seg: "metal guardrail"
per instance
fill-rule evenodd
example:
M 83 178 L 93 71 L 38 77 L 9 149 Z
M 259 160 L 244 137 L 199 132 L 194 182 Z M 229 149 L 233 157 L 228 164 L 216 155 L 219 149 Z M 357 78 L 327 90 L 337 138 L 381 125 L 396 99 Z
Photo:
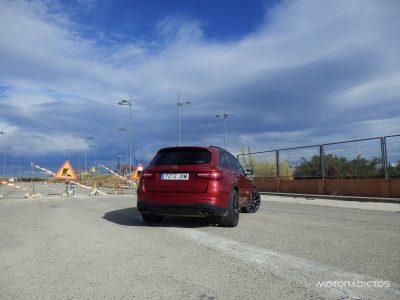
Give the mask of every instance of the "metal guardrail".
M 391 136 L 376 137 L 343 141 L 316 145 L 312 145 L 254 152 L 243 153 L 236 156 L 245 167 L 253 169 L 254 173 L 254 177 L 269 178 L 355 178 L 400 178 L 400 135 L 389 135 Z

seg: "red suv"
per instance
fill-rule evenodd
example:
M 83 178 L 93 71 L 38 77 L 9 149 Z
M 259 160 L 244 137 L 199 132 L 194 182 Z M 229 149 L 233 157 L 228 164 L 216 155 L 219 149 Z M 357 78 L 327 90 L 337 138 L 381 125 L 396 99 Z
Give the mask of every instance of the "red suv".
M 245 171 L 237 159 L 227 151 L 218 147 L 185 146 L 160 149 L 147 168 L 142 172 L 137 192 L 137 206 L 144 221 L 151 223 L 160 222 L 165 215 L 210 217 L 222 226 L 231 227 L 237 226 L 239 219 L 239 211 L 253 213 L 257 211 L 260 205 L 261 198 L 252 181 L 247 176 L 252 174 L 251 170 Z

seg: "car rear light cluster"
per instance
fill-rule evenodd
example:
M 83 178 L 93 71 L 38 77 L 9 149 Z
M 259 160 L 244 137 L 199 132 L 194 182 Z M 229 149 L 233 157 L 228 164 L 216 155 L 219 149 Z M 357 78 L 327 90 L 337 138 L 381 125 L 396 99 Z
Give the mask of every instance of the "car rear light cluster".
M 202 172 L 197 174 L 197 176 L 201 178 L 216 179 L 221 179 L 222 177 L 222 173 L 218 171 L 213 171 L 209 172 Z
M 144 179 L 153 177 L 156 175 L 153 173 L 147 172 L 143 172 L 141 175 L 142 178 Z

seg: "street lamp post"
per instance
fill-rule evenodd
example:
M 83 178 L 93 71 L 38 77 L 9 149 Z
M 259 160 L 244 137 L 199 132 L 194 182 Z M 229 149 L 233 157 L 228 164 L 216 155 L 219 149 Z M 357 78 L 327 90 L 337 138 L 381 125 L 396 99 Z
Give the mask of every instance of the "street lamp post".
M 125 146 L 126 146 L 125 149 L 126 147 L 125 151 L 126 149 L 125 154 L 125 163 L 127 166 L 128 162 L 128 144 L 126 141 Z M 127 129 L 125 128 L 118 128 L 117 130 L 120 132 L 127 132 Z
M 218 118 L 222 118 L 224 122 L 224 149 L 226 149 L 226 119 L 228 118 L 228 114 L 224 112 L 224 114 L 220 115 L 217 114 L 216 117 Z
M 123 173 L 121 171 L 121 169 L 120 160 L 122 156 L 120 155 L 116 156 L 118 157 L 117 169 L 119 174 Z
M 97 152 L 97 148 L 96 144 L 94 145 L 89 145 L 90 148 L 94 148 L 94 159 L 95 173 L 95 177 L 97 174 L 97 156 L 96 158 Z
M 132 159 L 132 103 L 133 105 L 132 97 L 130 97 L 130 100 L 123 100 L 119 102 L 118 101 L 118 105 L 125 105 L 129 106 L 130 110 L 129 121 L 129 174 L 131 173 Z
M 84 154 L 84 170 L 86 174 L 87 172 L 87 153 L 86 155 L 87 149 L 87 140 L 93 140 L 93 137 L 86 137 L 85 139 L 85 143 L 84 147 L 85 147 L 84 151 L 85 149 Z
M 181 124 L 180 109 L 184 104 L 188 105 L 191 104 L 191 101 L 188 101 L 180 102 L 180 93 L 178 93 L 177 108 L 178 106 L 178 141 L 177 146 L 180 146 L 181 136 L 181 132 L 180 134 L 181 128 Z
M 4 154 L 3 169 L 3 176 L 5 179 L 6 175 L 6 168 L 7 154 L 7 150 L 11 150 L 13 148 L 10 146 L 6 147 L 4 149 Z
M 64 150 L 64 151 L 68 153 L 68 161 L 71 161 L 71 150 L 67 148 Z

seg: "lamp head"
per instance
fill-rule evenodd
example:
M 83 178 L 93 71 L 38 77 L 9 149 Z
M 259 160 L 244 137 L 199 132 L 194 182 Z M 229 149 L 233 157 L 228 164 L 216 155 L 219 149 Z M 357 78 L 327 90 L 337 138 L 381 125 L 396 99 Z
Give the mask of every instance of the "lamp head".
M 120 100 L 122 101 L 118 102 L 118 105 L 126 105 L 131 106 L 131 102 L 127 100 Z

